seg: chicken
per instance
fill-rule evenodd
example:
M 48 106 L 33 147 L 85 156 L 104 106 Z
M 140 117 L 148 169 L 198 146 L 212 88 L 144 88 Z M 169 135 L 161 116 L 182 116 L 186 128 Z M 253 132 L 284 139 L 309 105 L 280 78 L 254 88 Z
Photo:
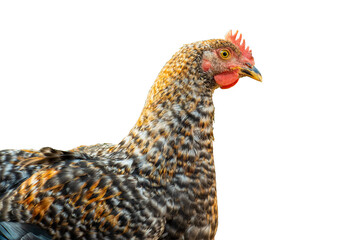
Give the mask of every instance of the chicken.
M 246 76 L 262 81 L 261 73 L 255 68 L 252 53 L 242 40 L 242 36 L 230 31 L 225 38 L 201 41 L 185 45 L 166 63 L 151 88 L 141 115 L 129 134 L 118 145 L 102 144 L 90 146 L 83 146 L 67 151 L 56 150 L 49 147 L 43 148 L 39 151 L 27 150 L 4 150 L 0 152 L 0 239 L 202 239 L 214 239 L 217 228 L 218 218 L 215 171 L 213 153 L 213 132 L 214 110 L 212 95 L 215 89 L 219 88 L 225 89 L 234 86 L 240 78 Z

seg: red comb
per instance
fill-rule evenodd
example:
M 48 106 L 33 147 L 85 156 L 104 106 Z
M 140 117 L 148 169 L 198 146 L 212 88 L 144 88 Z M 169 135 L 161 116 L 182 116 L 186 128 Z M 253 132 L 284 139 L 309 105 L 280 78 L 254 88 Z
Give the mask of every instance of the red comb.
M 245 40 L 241 43 L 242 38 L 242 34 L 239 35 L 239 39 L 238 37 L 237 39 L 238 31 L 234 32 L 236 33 L 234 34 L 233 35 L 231 30 L 226 34 L 225 39 L 225 40 L 229 41 L 236 45 L 239 49 L 242 54 L 242 56 L 250 61 L 253 61 L 252 51 L 249 49 L 249 45 L 247 48 L 245 45 Z

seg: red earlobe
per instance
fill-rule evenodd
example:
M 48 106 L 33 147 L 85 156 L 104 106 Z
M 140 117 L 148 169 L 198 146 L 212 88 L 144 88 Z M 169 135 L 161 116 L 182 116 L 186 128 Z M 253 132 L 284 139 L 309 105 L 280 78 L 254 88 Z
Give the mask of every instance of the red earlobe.
M 211 67 L 211 65 L 210 61 L 206 60 L 203 60 L 202 65 L 203 66 L 201 66 L 204 71 L 205 72 L 209 71 Z

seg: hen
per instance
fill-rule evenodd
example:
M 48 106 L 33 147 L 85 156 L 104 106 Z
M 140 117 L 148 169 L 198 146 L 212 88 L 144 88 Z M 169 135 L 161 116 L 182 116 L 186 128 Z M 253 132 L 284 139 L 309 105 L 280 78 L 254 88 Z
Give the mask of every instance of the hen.
M 25 150 L 4 150 L 0 152 L 0 239 L 172 239 L 214 239 L 218 224 L 215 170 L 213 154 L 213 130 L 214 110 L 212 94 L 218 87 L 225 89 L 234 86 L 241 77 L 247 76 L 259 81 L 263 79 L 255 67 L 252 53 L 238 34 L 230 31 L 225 38 L 201 41 L 185 45 L 168 61 L 159 74 L 150 90 L 144 107 L 140 117 L 128 135 L 118 145 L 102 144 L 90 146 L 82 146 L 69 151 L 61 151 L 46 147 L 39 151 Z

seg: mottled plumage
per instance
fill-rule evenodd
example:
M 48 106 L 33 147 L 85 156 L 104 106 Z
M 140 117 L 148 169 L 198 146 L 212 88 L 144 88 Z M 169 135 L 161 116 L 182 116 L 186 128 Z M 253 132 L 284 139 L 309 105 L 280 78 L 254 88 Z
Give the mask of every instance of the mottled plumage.
M 128 135 L 118 145 L 102 144 L 90 146 L 83 146 L 67 151 L 44 148 L 39 151 L 19 150 L 5 150 L 0 152 L 0 225 L 13 227 L 10 223 L 23 224 L 23 232 L 30 231 L 31 226 L 38 226 L 55 239 L 214 239 L 217 227 L 217 211 L 216 184 L 213 151 L 213 132 L 214 110 L 212 98 L 213 91 L 218 87 L 225 88 L 233 86 L 241 76 L 249 76 L 261 81 L 261 76 L 255 67 L 251 53 L 236 37 L 237 33 L 228 35 L 226 40 L 219 39 L 203 41 L 183 46 L 164 66 L 151 89 L 140 117 Z

